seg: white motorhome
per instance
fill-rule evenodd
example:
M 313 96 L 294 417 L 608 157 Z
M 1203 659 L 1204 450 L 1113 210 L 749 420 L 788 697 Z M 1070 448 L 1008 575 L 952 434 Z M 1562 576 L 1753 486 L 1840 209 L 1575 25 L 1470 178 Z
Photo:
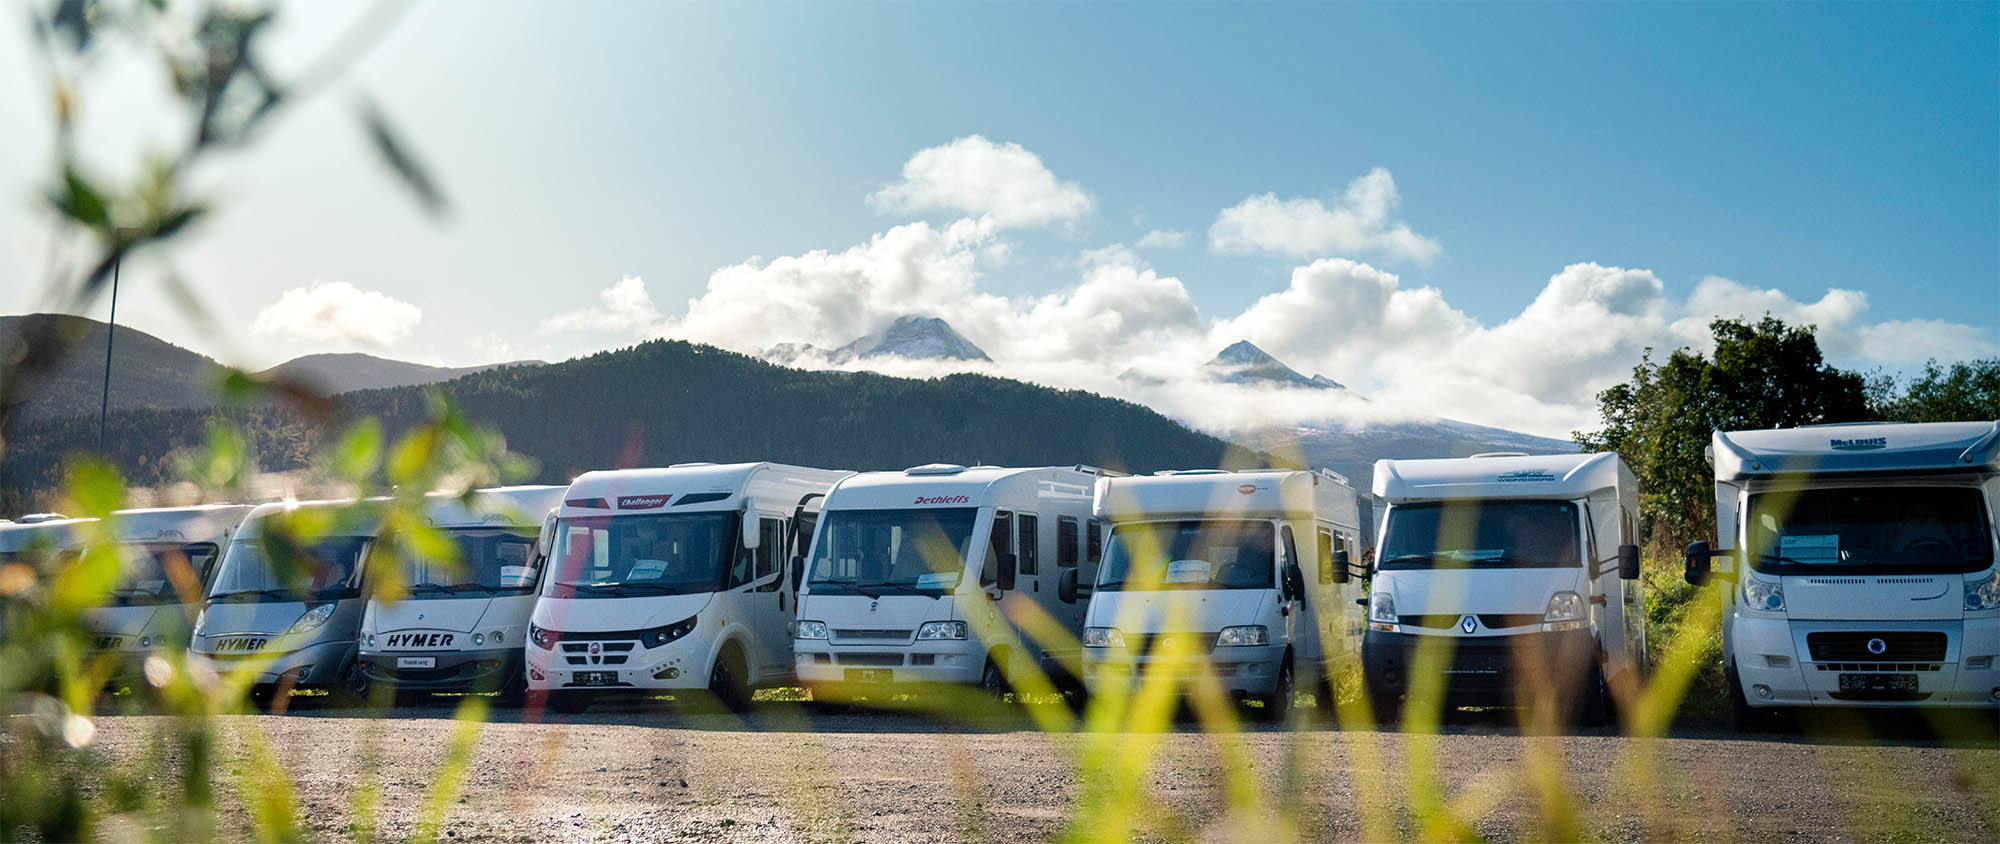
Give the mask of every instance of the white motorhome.
M 253 701 L 281 699 L 295 689 L 345 690 L 351 684 L 358 628 L 365 606 L 363 587 L 367 561 L 380 529 L 379 501 L 277 502 L 259 505 L 248 514 L 227 548 L 207 593 L 207 604 L 197 618 L 188 657 L 225 675 L 245 666 L 254 666 L 251 693 Z M 272 525 L 294 520 L 332 528 L 306 546 Z
M 564 495 L 563 486 L 520 486 L 477 490 L 469 504 L 454 496 L 439 496 L 428 505 L 428 522 L 446 534 L 459 550 L 458 566 L 427 558 L 405 557 L 396 561 L 409 596 L 397 602 L 370 599 L 361 624 L 355 692 L 365 695 L 380 684 L 403 694 L 448 691 L 499 691 L 504 702 L 517 702 L 525 696 L 524 644 L 530 615 L 537 600 L 548 540 L 540 533 Z
M 1377 461 L 1373 492 L 1386 503 L 1370 590 L 1363 656 L 1364 681 L 1379 718 L 1394 718 L 1412 684 L 1421 645 L 1438 649 L 1445 705 L 1525 704 L 1518 692 L 1547 693 L 1551 703 L 1587 724 L 1600 724 L 1609 718 L 1611 685 L 1636 679 L 1645 669 L 1645 607 L 1636 545 L 1638 493 L 1635 475 L 1615 453 L 1535 456 L 1511 454 L 1452 459 Z
M 1687 579 L 1699 585 L 1715 573 L 1725 581 L 1724 651 L 1727 679 L 1739 728 L 1761 727 L 1769 714 L 1782 707 L 2000 707 L 2000 568 L 1996 568 L 1995 497 L 2000 494 L 2000 422 L 1842 425 L 1715 433 L 1710 447 L 1715 479 L 1717 546 L 1697 541 L 1687 549 Z
M 851 473 L 762 462 L 725 465 L 698 463 L 659 468 L 588 472 L 573 480 L 558 511 L 551 565 L 530 621 L 526 654 L 529 690 L 548 694 L 549 705 L 559 711 L 580 712 L 598 695 L 706 688 L 730 708 L 747 707 L 753 687 L 789 684 L 794 678 L 791 633 L 799 574 L 784 562 L 805 550 L 820 503 L 835 483 Z
M 185 649 L 189 644 L 193 621 L 224 548 L 252 507 L 248 505 L 207 505 L 117 510 L 108 526 L 118 547 L 122 569 L 105 606 L 87 612 L 86 622 L 97 635 L 96 652 L 115 654 L 119 660 L 118 672 L 110 679 L 113 687 L 136 680 L 146 658 L 161 649 Z M 58 519 L 0 526 L 0 560 L 11 559 L 37 543 L 64 558 L 74 554 L 91 519 Z
M 1258 715 L 1270 721 L 1288 718 L 1299 682 L 1306 682 L 1324 706 L 1330 706 L 1332 694 L 1325 667 L 1341 650 L 1353 648 L 1352 602 L 1356 595 L 1347 562 L 1360 548 L 1360 499 L 1346 479 L 1332 472 L 1195 470 L 1099 481 L 1094 499 L 1094 515 L 1109 527 L 1102 560 L 1090 593 L 1083 639 L 1083 679 L 1094 694 L 1109 684 L 1132 684 L 1151 671 L 1172 671 L 1179 677 L 1209 671 L 1232 698 L 1262 702 Z
M 903 471 L 859 473 L 836 484 L 826 499 L 806 567 L 793 646 L 798 677 L 821 700 L 889 692 L 925 684 L 977 685 L 996 697 L 1010 689 L 1010 678 L 1041 667 L 1046 643 L 1024 632 L 1016 621 L 1035 604 L 1073 636 L 1081 626 L 1083 607 L 1060 599 L 1061 579 L 1095 575 L 1097 527 L 1091 513 L 1094 483 L 1110 473 L 1089 467 L 1009 468 L 932 463 Z

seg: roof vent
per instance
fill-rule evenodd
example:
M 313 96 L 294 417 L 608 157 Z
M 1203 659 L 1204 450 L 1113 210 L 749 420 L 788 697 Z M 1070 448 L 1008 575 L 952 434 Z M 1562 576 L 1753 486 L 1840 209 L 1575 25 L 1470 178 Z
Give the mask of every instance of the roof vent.
M 718 465 L 712 462 L 685 462 L 671 464 L 668 468 L 675 469 L 705 467 Z
M 966 471 L 966 467 L 958 464 L 938 463 L 932 463 L 910 468 L 905 471 L 905 475 L 918 476 L 935 476 L 954 475 Z
M 1226 473 L 1223 469 L 1197 469 L 1173 470 L 1160 473 L 1159 474 L 1170 476 L 1189 475 L 1201 475 L 1222 474 Z
M 1526 452 L 1504 451 L 1502 452 L 1488 452 L 1471 455 L 1471 459 L 1481 459 L 1511 457 L 1525 457 L 1529 456 Z
M 44 513 L 34 513 L 22 515 L 15 518 L 14 522 L 18 524 L 34 524 L 55 521 L 66 520 L 68 517 L 60 513 L 46 512 Z

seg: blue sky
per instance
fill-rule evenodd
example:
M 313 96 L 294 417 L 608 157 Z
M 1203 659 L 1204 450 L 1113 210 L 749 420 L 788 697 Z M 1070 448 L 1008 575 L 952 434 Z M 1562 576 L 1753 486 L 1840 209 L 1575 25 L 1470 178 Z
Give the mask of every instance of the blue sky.
M 1991 355 L 2000 339 L 2000 17 L 1994 4 L 1461 6 L 923 5 L 708 6 L 428 3 L 418 6 L 339 84 L 251 153 L 202 174 L 226 207 L 173 266 L 207 293 L 230 337 L 198 332 L 146 284 L 147 266 L 120 316 L 178 343 L 262 366 L 307 351 L 355 349 L 438 363 L 567 356 L 658 335 L 689 336 L 753 351 L 779 339 L 835 344 L 894 316 L 886 306 L 795 317 L 796 338 L 689 311 L 719 268 L 744 266 L 734 304 L 882 282 L 872 258 L 931 274 L 908 301 L 949 318 L 1017 376 L 1125 393 L 1075 372 L 1177 366 L 1213 353 L 1232 331 L 1402 409 L 1556 431 L 1586 414 L 1589 392 L 1635 363 L 1637 347 L 1677 344 L 1716 309 L 1763 307 L 1833 323 L 1831 351 L 1848 366 L 1900 369 L 1925 356 Z M 888 252 L 772 270 L 784 256 L 840 255 L 919 220 L 935 235 L 992 209 L 974 200 L 871 202 L 918 153 L 973 136 L 1021 149 L 1089 207 L 919 247 L 936 266 Z M 1552 299 L 1574 294 L 1635 321 L 1582 356 L 1504 362 L 1542 372 L 1416 383 L 1394 344 L 1352 341 L 1394 319 L 1336 327 L 1371 302 L 1436 329 L 1434 368 L 1522 337 L 1577 327 Z M 1222 213 L 1265 194 L 1339 210 L 1343 190 L 1379 167 L 1394 184 L 1386 221 L 1433 245 L 1425 255 L 1383 247 L 1374 235 L 1217 240 Z M 151 69 L 112 62 L 97 70 L 85 120 L 87 145 L 106 169 L 172 134 Z M 0 129 L 32 151 L 0 162 L 0 191 L 27 198 L 47 160 L 38 73 L 17 18 L 0 28 Z M 376 167 L 352 119 L 360 95 L 378 98 L 441 177 L 456 209 L 441 225 L 423 218 Z M 8 310 L 33 309 L 45 269 L 48 226 L 26 201 L 0 204 Z M 256 319 L 292 289 L 349 284 L 368 325 L 340 334 Z M 356 15 L 341 4 L 285 7 L 271 59 L 299 68 Z M 1048 326 L 1067 313 L 1079 327 L 1182 321 L 1189 330 L 1108 344 L 1038 334 L 1043 350 L 1012 349 L 1010 319 Z M 1114 270 L 1138 285 L 1097 290 L 1174 306 L 1136 313 L 1085 308 L 1078 290 Z M 649 304 L 622 312 L 598 296 L 630 275 Z M 1508 381 L 1508 395 L 1451 398 L 1463 383 Z

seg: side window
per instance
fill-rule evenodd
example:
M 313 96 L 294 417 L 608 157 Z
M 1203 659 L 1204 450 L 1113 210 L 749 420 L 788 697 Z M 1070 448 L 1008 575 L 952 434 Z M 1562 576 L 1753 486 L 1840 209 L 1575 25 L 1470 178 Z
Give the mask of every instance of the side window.
M 1101 523 L 1094 520 L 1086 525 L 1086 561 L 1094 564 L 1101 561 L 1103 545 Z
M 1018 574 L 1036 575 L 1038 571 L 1038 516 L 1029 514 L 1021 514 L 1016 517 L 1019 530 L 1019 540 L 1016 545 L 1018 557 Z
M 762 518 L 760 522 L 760 545 L 755 551 L 755 569 L 752 577 L 753 581 L 771 578 L 769 582 L 761 584 L 757 590 L 766 592 L 779 590 L 783 580 L 773 576 L 779 573 L 785 546 L 785 522 L 771 518 Z
M 981 571 L 981 585 L 991 585 L 997 582 L 999 556 L 1010 551 L 1013 538 L 1012 533 L 1012 514 L 1001 510 L 995 514 L 989 540 L 989 546 Z
M 1058 517 L 1058 528 L 1057 547 L 1058 555 L 1056 563 L 1059 567 L 1073 568 L 1078 565 L 1080 557 L 1080 537 L 1078 529 L 1078 522 L 1074 517 Z
M 1281 526 L 1282 556 L 1279 566 L 1297 564 L 1298 558 L 1293 532 L 1289 525 Z
M 1317 532 L 1317 551 L 1319 563 L 1319 582 L 1323 584 L 1332 583 L 1335 577 L 1334 560 L 1336 545 L 1335 537 L 1325 528 L 1319 528 Z

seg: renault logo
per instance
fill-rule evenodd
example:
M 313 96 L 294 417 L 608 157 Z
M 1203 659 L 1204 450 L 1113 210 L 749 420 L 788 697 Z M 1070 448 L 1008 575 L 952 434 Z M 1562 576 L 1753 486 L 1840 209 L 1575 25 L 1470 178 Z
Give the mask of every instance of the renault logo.
M 869 607 L 869 612 L 874 612 L 878 609 L 879 605 L 879 601 L 875 600 L 871 600 Z
M 1867 640 L 1866 647 L 1869 653 L 1879 656 L 1884 654 L 1887 649 L 1887 645 L 1884 639 L 1878 637 Z
M 1471 634 L 1475 631 L 1477 622 L 1473 616 L 1469 615 L 1463 617 L 1459 625 L 1462 631 L 1467 634 Z

